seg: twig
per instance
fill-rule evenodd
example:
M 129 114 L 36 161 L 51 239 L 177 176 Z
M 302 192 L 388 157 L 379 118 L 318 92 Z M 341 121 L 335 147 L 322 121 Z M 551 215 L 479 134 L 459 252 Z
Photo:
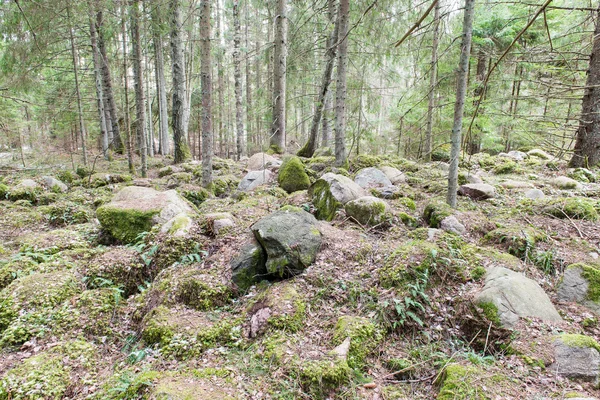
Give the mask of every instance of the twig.
M 412 32 L 420 26 L 420 25 L 430 13 L 438 2 L 440 0 L 434 0 L 430 6 L 421 17 L 406 33 L 401 39 L 394 44 L 394 47 L 397 47 L 401 45 Z

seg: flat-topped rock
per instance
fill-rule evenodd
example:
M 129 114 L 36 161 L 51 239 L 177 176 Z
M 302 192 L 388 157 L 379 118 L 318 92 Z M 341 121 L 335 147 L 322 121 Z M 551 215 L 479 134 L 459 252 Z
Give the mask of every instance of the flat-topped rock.
M 461 185 L 457 192 L 460 194 L 466 196 L 475 200 L 483 200 L 495 197 L 495 189 L 493 186 L 486 184 L 464 184 L 466 185 Z
M 379 169 L 383 172 L 393 185 L 396 185 L 406 183 L 406 176 L 398 169 L 393 167 L 387 166 L 381 166 Z
M 248 172 L 240 182 L 238 185 L 238 190 L 245 191 L 251 191 L 262 185 L 272 182 L 274 179 L 274 174 L 270 170 L 266 169 L 264 170 L 257 170 Z
M 392 182 L 382 170 L 372 167 L 359 170 L 354 180 L 357 184 L 363 188 L 369 188 L 384 187 L 391 186 Z
M 268 154 L 264 153 L 256 153 L 250 157 L 247 161 L 247 171 L 259 171 L 267 168 L 280 166 L 282 162 L 278 159 Z
M 348 202 L 367 195 L 366 191 L 356 183 L 345 176 L 331 173 L 326 173 L 313 184 L 309 189 L 309 194 L 313 203 L 317 210 L 316 215 L 318 219 L 331 221 L 334 217 L 337 210 L 342 207 Z

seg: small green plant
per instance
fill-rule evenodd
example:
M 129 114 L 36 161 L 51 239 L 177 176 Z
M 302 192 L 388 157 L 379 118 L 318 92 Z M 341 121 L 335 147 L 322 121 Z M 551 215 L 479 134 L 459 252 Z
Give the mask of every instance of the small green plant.
M 429 304 L 429 298 L 425 292 L 429 279 L 429 269 L 415 272 L 416 277 L 415 282 L 407 284 L 408 292 L 402 299 L 394 298 L 393 301 L 393 306 L 395 313 L 395 319 L 392 324 L 392 328 L 394 329 L 405 326 L 408 322 L 414 322 L 421 326 L 425 326 L 419 314 L 425 311 L 425 305 Z
M 556 259 L 556 252 L 553 250 L 549 250 L 545 251 L 536 251 L 531 258 L 532 263 L 535 265 L 547 275 L 556 275 L 556 269 L 555 265 Z
M 198 263 L 202 261 L 202 259 L 208 256 L 208 252 L 200 249 L 200 245 L 197 243 L 192 251 L 194 252 L 182 255 L 176 265 L 184 266 L 189 264 Z

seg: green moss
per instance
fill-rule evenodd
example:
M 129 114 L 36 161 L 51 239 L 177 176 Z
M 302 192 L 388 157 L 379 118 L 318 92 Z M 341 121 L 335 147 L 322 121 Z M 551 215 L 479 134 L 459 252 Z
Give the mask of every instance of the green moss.
M 199 188 L 196 190 L 185 190 L 182 192 L 182 196 L 193 204 L 198 207 L 211 196 L 210 192 L 203 188 Z
M 438 228 L 442 220 L 448 216 L 452 215 L 452 209 L 448 204 L 440 202 L 431 202 L 426 206 L 424 210 L 423 215 L 424 220 L 428 223 L 430 227 L 434 228 Z
M 348 364 L 345 360 L 332 356 L 323 360 L 303 362 L 300 367 L 299 375 L 303 384 L 308 387 L 309 391 L 318 392 L 337 387 L 349 381 L 352 371 Z
M 223 285 L 208 284 L 203 281 L 202 276 L 198 276 L 193 270 L 192 273 L 180 280 L 175 295 L 178 301 L 196 310 L 209 310 L 219 306 L 223 306 L 228 302 L 232 295 L 232 291 L 229 286 Z
M 56 226 L 62 226 L 74 224 L 81 224 L 89 222 L 93 219 L 93 215 L 92 210 L 87 207 L 69 202 L 59 202 L 51 205 L 40 207 L 39 209 L 46 217 L 51 225 Z
M 306 172 L 303 164 L 299 157 L 294 156 L 285 159 L 279 170 L 278 177 L 278 182 L 282 189 L 289 193 L 301 190 L 306 190 L 310 185 L 310 180 L 308 175 Z
M 408 197 L 402 197 L 398 199 L 397 203 L 401 204 L 407 208 L 412 211 L 416 211 L 416 206 L 415 201 Z
M 150 231 L 153 225 L 152 219 L 158 212 L 158 210 L 142 211 L 131 209 L 124 209 L 118 208 L 108 205 L 104 205 L 96 210 L 96 214 L 102 226 L 115 238 L 124 243 L 133 243 L 141 233 Z
M 39 186 L 35 187 L 23 187 L 17 186 L 10 190 L 7 196 L 8 199 L 14 202 L 20 201 L 21 200 L 25 200 L 31 202 L 32 204 L 36 204 L 39 196 L 43 190 Z
M 471 272 L 471 278 L 476 281 L 480 280 L 486 273 L 486 269 L 485 268 L 481 266 L 476 266 Z
M 413 228 L 418 226 L 418 220 L 414 217 L 406 213 L 402 212 L 401 212 L 397 214 L 398 218 L 407 226 Z
M 3 200 L 7 198 L 9 192 L 9 188 L 7 185 L 0 183 L 0 200 Z
M 366 318 L 354 316 L 344 316 L 339 318 L 335 328 L 333 340 L 335 345 L 340 345 L 346 338 L 350 338 L 350 346 L 348 354 L 348 365 L 353 368 L 362 368 L 368 355 L 372 353 L 379 344 L 383 338 L 382 333 L 373 322 Z
M 362 154 L 364 155 L 359 155 L 349 160 L 350 170 L 354 172 L 365 168 L 372 167 L 377 167 L 383 164 L 383 159 L 377 156 Z
M 321 220 L 329 221 L 333 220 L 338 209 L 342 208 L 343 205 L 337 201 L 330 191 L 330 184 L 324 180 L 318 179 L 311 187 L 309 193 L 312 197 L 312 202 L 316 209 L 316 217 Z
M 600 302 L 600 269 L 596 267 L 582 263 L 577 263 L 568 266 L 568 269 L 581 269 L 581 276 L 587 281 L 588 285 L 588 290 L 586 295 L 586 299 L 595 302 Z
M 523 260 L 532 255 L 536 244 L 537 243 L 546 239 L 544 234 L 532 228 L 498 228 L 486 234 L 483 240 L 486 243 L 490 243 L 499 245 L 503 248 L 510 254 Z
M 8 371 L 0 381 L 0 400 L 23 400 L 62 399 L 65 395 L 70 383 L 70 369 L 63 364 L 62 356 L 50 354 L 41 354 L 27 359 L 17 367 Z
M 346 214 L 362 225 L 369 225 L 373 226 L 378 225 L 385 221 L 389 218 L 387 211 L 386 203 L 382 200 L 371 201 L 358 199 L 346 203 L 345 208 Z
M 501 326 L 501 322 L 499 318 L 499 314 L 497 306 L 494 303 L 490 302 L 481 302 L 477 305 L 482 309 L 483 313 L 488 320 L 492 322 L 497 326 Z
M 414 269 L 425 269 L 430 266 L 432 254 L 436 254 L 441 253 L 441 249 L 434 243 L 429 242 L 425 240 L 412 240 L 400 246 L 388 256 L 383 267 L 378 270 L 380 283 L 384 288 L 401 287 L 405 284 L 412 278 L 410 271 Z
M 556 340 L 559 340 L 569 347 L 584 348 L 591 348 L 596 349 L 600 354 L 600 344 L 593 338 L 589 336 L 578 334 L 568 334 L 564 333 L 556 337 Z
M 597 221 L 599 218 L 598 212 L 595 208 L 595 203 L 589 199 L 577 197 L 571 197 L 567 198 L 560 198 L 551 200 L 542 205 L 542 211 L 559 218 L 566 218 L 579 219 L 593 221 Z
M 478 386 L 473 383 L 480 380 L 481 373 L 476 367 L 467 367 L 457 364 L 451 364 L 446 367 L 445 372 L 445 377 L 439 394 L 436 400 L 484 400 L 489 399 Z
M 591 171 L 585 168 L 577 168 L 567 174 L 569 177 L 583 183 L 592 183 L 596 182 L 597 178 L 595 174 Z
M 221 197 L 225 195 L 230 192 L 234 191 L 237 187 L 239 180 L 235 176 L 229 175 L 223 176 L 215 177 L 213 181 L 211 189 L 213 194 L 217 197 Z
M 518 168 L 518 164 L 515 161 L 511 160 L 506 160 L 501 163 L 496 165 L 493 170 L 494 173 L 498 175 L 504 174 L 508 174 L 512 173 L 517 172 Z

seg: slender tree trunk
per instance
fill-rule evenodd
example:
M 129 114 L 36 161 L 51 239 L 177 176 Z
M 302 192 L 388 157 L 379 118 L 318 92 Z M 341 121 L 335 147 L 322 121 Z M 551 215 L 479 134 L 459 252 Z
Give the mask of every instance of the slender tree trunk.
M 211 14 L 210 7 L 210 0 L 202 0 L 200 4 L 200 30 L 201 52 L 201 81 L 202 103 L 202 186 L 208 189 L 212 188 L 212 166 L 213 144 L 212 119 L 212 88 L 211 65 L 211 31 L 210 18 Z
M 131 15 L 132 57 L 136 104 L 136 129 L 137 137 L 141 159 L 141 173 L 143 178 L 147 177 L 147 141 L 145 125 L 146 112 L 143 74 L 142 65 L 142 54 L 140 34 L 140 19 L 139 0 L 133 0 L 131 6 Z
M 112 86 L 112 81 L 109 63 L 106 49 L 103 24 L 104 26 L 103 12 L 99 9 L 96 14 L 96 27 L 101 66 L 103 90 L 106 104 L 107 112 L 110 116 L 110 126 L 106 126 L 112 131 L 112 140 L 109 142 L 109 146 L 118 154 L 124 154 L 125 148 L 121 137 L 116 102 Z
M 600 7 L 597 13 L 596 23 L 593 40 L 593 45 L 588 68 L 585 92 L 582 101 L 582 112 L 579 127 L 577 131 L 573 157 L 570 159 L 569 167 L 595 167 L 600 161 Z
M 322 132 L 321 147 L 327 147 L 330 145 L 331 137 L 331 126 L 330 122 L 331 116 L 331 112 L 333 108 L 333 95 L 332 90 L 328 90 L 324 100 L 322 120 Z M 336 16 L 337 7 L 336 0 L 328 0 L 328 16 L 329 24 L 334 27 L 334 31 L 338 29 L 338 20 Z M 327 50 L 335 45 L 338 39 L 338 32 L 334 32 L 327 40 Z M 325 57 L 327 61 L 327 53 L 326 52 Z M 335 54 L 334 59 L 335 61 Z
M 252 126 L 252 110 L 253 104 L 252 102 L 251 73 L 249 53 L 250 46 L 249 39 L 249 26 L 250 22 L 249 9 L 249 0 L 245 0 L 244 6 L 245 18 L 245 50 L 246 58 L 245 62 L 246 88 L 246 144 L 244 152 L 248 154 L 250 148 L 249 143 L 251 143 L 255 133 Z
M 126 137 L 126 143 L 128 158 L 128 166 L 130 174 L 135 175 L 135 169 L 133 151 L 133 147 L 131 139 L 131 128 L 129 106 L 129 84 L 127 54 L 128 54 L 127 43 L 126 18 L 125 14 L 126 6 L 126 0 L 121 1 L 121 23 L 123 54 L 123 67 L 124 89 L 124 100 L 125 118 L 124 118 Z
M 468 73 L 470 51 L 471 47 L 475 0 L 465 0 L 465 4 L 461 52 L 457 77 L 457 91 L 454 115 L 454 120 L 451 140 L 452 144 L 450 165 L 448 181 L 447 203 L 456 208 L 457 199 L 458 179 L 458 167 L 461 148 L 462 123 L 466 96 Z
M 162 36 L 160 28 L 161 20 L 159 12 L 159 1 L 154 1 L 152 5 L 152 11 L 151 16 L 152 20 L 153 42 L 155 60 L 155 74 L 158 102 L 159 124 L 160 154 L 164 156 L 170 153 L 170 141 L 168 127 L 168 118 L 167 97 L 166 82 L 164 74 L 164 62 Z
M 339 23 L 338 56 L 336 98 L 335 121 L 335 166 L 345 166 L 347 163 L 347 158 L 345 144 L 346 112 L 346 100 L 347 90 L 346 73 L 348 61 L 347 53 L 348 43 L 347 35 L 348 31 L 349 7 L 349 0 L 340 0 L 338 15 Z
M 78 113 L 79 126 L 80 130 L 82 147 L 83 159 L 83 164 L 86 165 L 88 163 L 86 146 L 85 129 L 84 121 L 83 116 L 83 110 L 80 90 L 78 69 L 77 54 L 75 46 L 72 24 L 70 12 L 70 8 L 71 7 L 67 6 L 67 16 L 69 23 L 69 34 L 71 49 L 73 68 L 77 101 Z
M 483 49 L 480 49 L 477 56 L 476 77 L 477 86 L 474 91 L 474 107 L 477 108 L 482 94 L 485 89 L 483 86 L 486 74 L 487 61 L 487 57 Z M 469 134 L 469 142 L 467 145 L 469 154 L 475 154 L 481 152 L 481 145 L 482 137 L 481 132 L 475 133 L 471 131 Z M 485 111 L 484 111 L 483 107 L 479 107 L 479 116 L 483 115 Z
M 102 151 L 106 160 L 110 159 L 108 134 L 104 104 L 105 105 L 102 88 L 102 78 L 101 78 L 99 54 L 97 43 L 97 36 L 95 24 L 93 19 L 94 13 L 89 3 L 90 8 L 89 11 L 90 15 L 89 19 L 90 23 L 90 36 L 92 51 L 92 55 L 94 68 L 95 86 L 97 98 L 97 105 L 99 117 L 99 122 L 102 139 Z
M 236 147 L 237 159 L 239 160 L 244 153 L 244 124 L 242 100 L 242 87 L 241 64 L 241 55 L 240 50 L 241 34 L 239 0 L 234 0 L 233 3 L 234 43 L 233 57 L 234 69 L 234 82 L 236 117 Z
M 435 104 L 437 81 L 437 55 L 439 43 L 440 6 L 439 0 L 435 5 L 434 14 L 433 39 L 432 46 L 430 83 L 429 87 L 428 100 L 427 125 L 425 139 L 424 159 L 427 163 L 431 161 L 433 145 L 433 124 Z
M 180 0 L 171 0 L 171 39 L 173 90 L 172 103 L 172 126 L 174 138 L 174 163 L 181 163 L 190 159 L 191 155 L 190 149 L 187 140 L 187 127 L 185 119 L 186 101 L 187 103 L 186 89 L 185 66 L 184 59 L 182 37 L 182 25 L 181 4 Z
M 227 139 L 224 130 L 224 120 L 225 104 L 224 95 L 225 89 L 223 60 L 224 56 L 224 38 L 223 25 L 221 21 L 222 10 L 221 5 L 221 0 L 219 0 L 216 21 L 216 34 L 218 39 L 217 56 L 217 69 L 218 101 L 219 105 L 218 108 L 219 156 L 223 157 L 226 151 L 225 148 L 225 142 Z
M 256 94 L 255 101 L 259 107 L 262 103 L 259 97 L 261 86 L 261 64 L 260 49 L 261 45 L 260 42 L 260 38 L 262 35 L 262 21 L 260 21 L 258 9 L 256 9 L 255 13 L 257 25 L 255 27 L 256 31 L 255 54 L 255 64 L 256 86 Z M 255 144 L 262 148 L 262 126 L 261 113 L 257 112 L 255 114 L 256 121 L 255 128 Z
M 286 84 L 287 76 L 286 72 L 287 64 L 287 0 L 277 0 L 277 14 L 275 18 L 274 56 L 273 85 L 273 109 L 270 145 L 271 150 L 277 153 L 281 154 L 285 152 L 286 144 Z
M 331 83 L 333 69 L 336 56 L 336 42 L 338 37 L 339 23 L 336 21 L 332 32 L 327 41 L 326 58 L 326 62 L 322 77 L 318 100 L 317 100 L 309 135 L 308 141 L 304 146 L 297 154 L 304 157 L 312 157 L 317 147 L 317 139 L 319 127 L 322 118 L 326 118 L 323 113 L 329 91 L 329 87 Z M 326 130 L 325 125 L 329 126 L 326 122 L 323 127 L 324 136 Z M 323 139 L 323 144 L 329 141 L 328 137 L 327 139 Z

